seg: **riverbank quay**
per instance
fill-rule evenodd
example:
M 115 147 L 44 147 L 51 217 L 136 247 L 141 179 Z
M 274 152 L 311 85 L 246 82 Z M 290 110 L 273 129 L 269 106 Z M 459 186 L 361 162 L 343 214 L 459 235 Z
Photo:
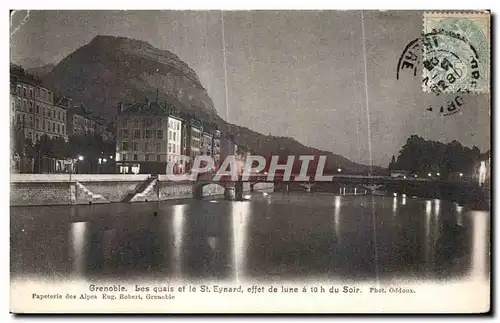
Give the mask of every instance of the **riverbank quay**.
M 187 181 L 171 181 L 164 175 L 154 176 L 147 174 L 130 175 L 118 174 L 11 174 L 10 181 L 10 206 L 69 205 L 95 204 L 108 203 L 124 203 L 145 202 L 189 198 L 199 198 L 209 196 L 221 196 L 227 194 L 228 186 L 223 184 Z M 242 184 L 243 193 L 253 190 L 273 191 L 274 183 L 260 183 L 252 185 L 247 182 Z

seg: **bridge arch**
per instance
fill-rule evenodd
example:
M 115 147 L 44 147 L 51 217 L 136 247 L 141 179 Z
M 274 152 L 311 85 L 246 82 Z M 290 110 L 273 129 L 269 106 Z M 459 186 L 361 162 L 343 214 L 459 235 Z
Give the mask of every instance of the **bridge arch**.
M 226 183 L 216 182 L 197 182 L 193 184 L 193 197 L 197 199 L 201 199 L 205 196 L 220 195 L 224 194 L 226 189 Z

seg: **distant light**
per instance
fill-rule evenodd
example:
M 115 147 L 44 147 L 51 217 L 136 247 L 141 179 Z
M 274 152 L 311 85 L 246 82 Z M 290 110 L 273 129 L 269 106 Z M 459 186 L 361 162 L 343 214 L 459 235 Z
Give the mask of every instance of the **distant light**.
M 338 168 L 337 171 L 340 172 L 343 170 L 340 168 Z
M 417 178 L 418 177 L 415 173 L 414 177 Z
M 268 193 L 264 192 L 263 191 L 263 196 L 268 196 Z
M 102 162 L 102 158 L 98 158 L 98 163 L 101 164 Z
M 211 200 L 208 202 L 213 203 L 218 203 L 218 201 L 216 200 Z
M 460 173 L 459 176 L 462 177 L 463 177 L 463 173 Z
M 437 173 L 437 176 L 440 176 L 440 173 Z
M 393 196 L 396 197 L 397 197 L 397 193 L 393 193 Z
M 251 195 L 245 195 L 244 198 L 247 199 L 251 199 Z
M 107 161 L 107 159 L 105 158 L 102 160 L 105 164 Z
M 78 156 L 78 160 L 83 161 L 84 160 L 84 156 L 80 156 L 82 155 Z
M 405 198 L 406 198 L 406 194 L 402 194 L 402 197 Z
M 406 179 L 406 175 L 402 177 L 404 178 L 405 179 Z
M 431 177 L 433 175 L 430 173 L 428 173 L 428 176 Z
M 110 155 L 110 159 L 113 159 L 113 156 Z

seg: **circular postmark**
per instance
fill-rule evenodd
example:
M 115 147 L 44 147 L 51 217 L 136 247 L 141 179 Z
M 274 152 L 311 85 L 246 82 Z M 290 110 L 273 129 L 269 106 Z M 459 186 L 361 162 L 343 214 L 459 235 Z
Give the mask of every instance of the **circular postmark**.
M 438 96 L 442 93 L 456 93 L 453 97 L 445 99 L 441 105 L 427 107 L 427 111 L 438 111 L 442 115 L 451 115 L 459 112 L 464 103 L 464 98 L 461 93 L 470 93 L 470 86 L 463 86 L 470 78 L 478 69 L 472 61 L 478 62 L 478 56 L 473 46 L 463 37 L 457 34 L 440 29 L 424 34 L 408 43 L 398 61 L 396 73 L 396 78 L 400 79 L 401 73 L 410 72 L 415 78 L 418 74 L 422 76 L 422 89 L 426 92 L 432 93 Z
M 424 35 L 422 40 L 423 48 L 423 74 L 422 72 L 423 81 L 422 85 L 424 91 L 430 91 L 436 94 L 443 92 L 451 93 L 455 92 L 472 91 L 476 90 L 481 81 L 482 77 L 478 52 L 474 46 L 470 44 L 466 38 L 459 34 L 442 29 L 438 29 Z

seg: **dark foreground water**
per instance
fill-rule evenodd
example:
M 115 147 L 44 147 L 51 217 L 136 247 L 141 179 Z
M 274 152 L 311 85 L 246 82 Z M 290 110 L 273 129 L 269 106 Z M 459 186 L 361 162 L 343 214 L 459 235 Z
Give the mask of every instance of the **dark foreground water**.
M 42 278 L 132 279 L 137 278 L 230 279 L 235 277 L 257 279 L 299 279 L 313 278 L 365 280 L 398 278 L 423 279 L 445 279 L 466 277 L 470 275 L 489 275 L 490 212 L 468 211 L 450 202 L 397 197 L 347 196 L 313 193 L 269 194 L 253 193 L 248 201 L 234 202 L 219 200 L 186 200 L 175 202 L 100 205 L 69 207 L 11 207 L 11 277 L 34 276 Z

